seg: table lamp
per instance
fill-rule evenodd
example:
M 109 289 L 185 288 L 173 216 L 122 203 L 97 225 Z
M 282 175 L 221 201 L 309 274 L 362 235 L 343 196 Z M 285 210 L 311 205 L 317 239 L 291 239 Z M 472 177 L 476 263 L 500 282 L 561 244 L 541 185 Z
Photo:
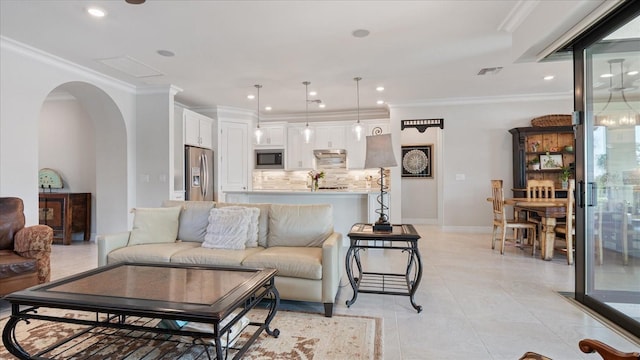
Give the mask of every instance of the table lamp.
M 384 196 L 387 192 L 388 187 L 385 183 L 384 178 L 385 178 L 384 167 L 396 167 L 397 163 L 393 152 L 393 148 L 391 134 L 381 134 L 383 135 L 366 136 L 366 149 L 365 168 L 380 168 L 380 177 L 378 181 L 380 188 L 380 195 L 376 198 L 381 207 L 375 211 L 381 215 L 372 228 L 375 231 L 392 232 L 392 226 L 389 222 L 384 210 L 388 210 L 388 206 L 384 206 Z

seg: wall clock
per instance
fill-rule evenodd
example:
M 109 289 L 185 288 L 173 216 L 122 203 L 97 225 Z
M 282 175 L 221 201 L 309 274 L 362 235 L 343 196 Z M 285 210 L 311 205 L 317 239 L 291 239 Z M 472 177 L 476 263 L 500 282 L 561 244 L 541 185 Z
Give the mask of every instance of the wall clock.
M 59 174 L 55 170 L 48 168 L 44 168 L 39 171 L 39 187 L 42 188 L 60 189 L 63 188 L 63 183 L 61 178 Z

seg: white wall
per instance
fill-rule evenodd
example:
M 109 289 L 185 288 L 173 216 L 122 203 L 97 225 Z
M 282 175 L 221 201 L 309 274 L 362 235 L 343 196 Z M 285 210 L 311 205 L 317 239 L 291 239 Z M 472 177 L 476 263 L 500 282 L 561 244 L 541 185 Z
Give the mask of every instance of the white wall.
M 128 84 L 101 75 L 3 37 L 0 41 L 0 160 L 0 196 L 15 196 L 24 199 L 26 224 L 38 224 L 38 200 L 39 138 L 38 131 L 41 109 L 50 92 L 60 86 L 64 87 L 78 99 L 93 121 L 96 137 L 96 164 L 103 164 L 95 170 L 97 194 L 106 200 L 97 199 L 98 233 L 120 231 L 128 227 L 127 209 L 135 205 L 135 188 L 132 181 L 135 177 L 135 129 L 131 127 L 135 119 L 135 89 Z
M 485 199 L 490 196 L 490 179 L 504 179 L 505 192 L 508 197 L 512 183 L 512 150 L 510 128 L 530 126 L 530 120 L 535 117 L 550 114 L 568 114 L 572 112 L 573 106 L 571 94 L 565 94 L 554 96 L 536 96 L 493 99 L 489 98 L 475 101 L 426 104 L 420 106 L 392 107 L 390 114 L 394 131 L 399 131 L 401 119 L 419 119 L 444 118 L 444 128 L 441 141 L 433 151 L 442 155 L 442 162 L 435 170 L 442 178 L 437 196 L 440 206 L 438 215 L 445 230 L 476 231 L 486 231 L 491 229 L 491 215 L 489 203 Z M 406 196 L 404 186 L 400 189 L 394 188 L 392 206 L 403 209 L 402 219 L 406 210 L 412 213 L 406 217 L 423 212 L 426 205 L 419 196 Z M 456 180 L 456 175 L 463 175 L 465 180 Z M 399 194 L 404 204 L 396 203 Z M 396 174 L 399 180 L 399 170 L 395 170 Z M 396 145 L 398 152 L 401 145 Z
M 92 220 L 91 233 L 95 235 L 96 229 L 95 207 L 96 185 L 96 166 L 95 133 L 93 123 L 88 114 L 75 98 L 59 100 L 49 98 L 43 105 L 40 113 L 39 136 L 39 168 L 50 168 L 55 170 L 61 175 L 65 188 L 55 191 L 68 192 L 87 192 L 92 194 Z

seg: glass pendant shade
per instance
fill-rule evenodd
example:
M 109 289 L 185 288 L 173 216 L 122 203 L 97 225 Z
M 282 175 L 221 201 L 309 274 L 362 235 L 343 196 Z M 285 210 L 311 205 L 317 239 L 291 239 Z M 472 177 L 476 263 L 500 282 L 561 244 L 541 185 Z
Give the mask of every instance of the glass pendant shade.
M 256 140 L 256 144 L 261 144 L 261 140 L 262 138 L 263 132 L 258 125 L 255 130 L 254 133 L 255 138 Z
M 357 141 L 361 141 L 362 135 L 364 131 L 362 124 L 359 122 L 356 123 L 352 125 L 352 132 L 353 132 L 355 136 Z

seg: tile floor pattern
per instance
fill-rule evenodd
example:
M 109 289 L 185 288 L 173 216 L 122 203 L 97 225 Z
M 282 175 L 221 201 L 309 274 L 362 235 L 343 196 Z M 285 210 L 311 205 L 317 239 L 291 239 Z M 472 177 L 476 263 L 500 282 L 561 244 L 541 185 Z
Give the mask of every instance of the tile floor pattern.
M 581 338 L 593 338 L 601 340 L 623 351 L 640 351 L 640 340 L 614 330 L 560 295 L 559 291 L 570 292 L 574 290 L 574 267 L 566 265 L 566 259 L 558 253 L 552 262 L 531 257 L 529 252 L 513 247 L 507 248 L 504 256 L 490 249 L 490 234 L 441 232 L 436 226 L 416 225 L 422 237 L 419 244 L 424 266 L 423 278 L 416 296 L 416 302 L 425 308 L 419 315 L 411 306 L 408 297 L 359 293 L 357 302 L 348 309 L 344 302 L 352 297 L 352 291 L 345 278 L 339 294 L 335 314 L 368 315 L 384 318 L 384 360 L 445 359 L 514 360 L 527 351 L 539 352 L 556 360 L 601 359 L 598 355 L 580 353 L 577 344 Z M 97 266 L 97 246 L 93 243 L 74 242 L 71 246 L 55 245 L 52 254 L 52 278 L 57 279 Z M 402 272 L 406 259 L 399 251 L 371 250 L 362 257 L 367 269 Z M 322 312 L 322 305 L 293 302 L 291 306 L 304 310 Z M 1 314 L 6 315 L 8 309 L 5 302 Z

